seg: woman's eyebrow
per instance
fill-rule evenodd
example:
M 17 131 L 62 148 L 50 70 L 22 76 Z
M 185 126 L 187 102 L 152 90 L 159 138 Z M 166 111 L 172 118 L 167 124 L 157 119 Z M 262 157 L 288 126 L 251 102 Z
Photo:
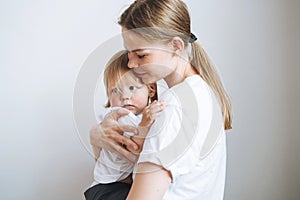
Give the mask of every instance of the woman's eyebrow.
M 128 49 L 127 52 L 130 53 L 134 53 L 135 52 L 147 50 L 147 48 L 138 48 L 140 49 L 136 49 L 129 51 Z
M 158 51 L 156 50 L 162 51 L 171 52 L 169 49 L 156 47 L 147 47 L 143 48 L 140 48 L 129 51 L 130 50 L 126 50 L 128 54 L 129 53 L 133 53 L 141 51 L 155 50 Z

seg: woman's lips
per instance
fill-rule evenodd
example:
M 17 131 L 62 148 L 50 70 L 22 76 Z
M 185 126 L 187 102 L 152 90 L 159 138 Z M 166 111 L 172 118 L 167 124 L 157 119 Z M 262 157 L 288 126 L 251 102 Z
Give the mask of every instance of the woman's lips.
M 139 77 L 141 77 L 147 73 L 143 73 L 134 71 L 134 74 Z

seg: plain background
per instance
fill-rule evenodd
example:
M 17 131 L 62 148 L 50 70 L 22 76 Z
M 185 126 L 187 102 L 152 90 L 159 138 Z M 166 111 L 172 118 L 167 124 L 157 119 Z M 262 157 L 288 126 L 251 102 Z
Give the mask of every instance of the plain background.
M 59 1 L 39 0 L 15 1 L 1 0 L 0 5 L 0 93 L 1 97 L 0 112 L 0 193 L 1 199 L 10 200 L 24 199 L 37 200 L 55 200 L 83 199 L 83 192 L 92 181 L 92 174 L 94 162 L 77 133 L 73 117 L 72 102 L 74 86 L 79 71 L 85 60 L 93 50 L 110 37 L 121 32 L 116 22 L 120 13 L 130 1 L 63 0 Z M 232 100 L 233 112 L 233 129 L 227 133 L 228 153 L 227 174 L 225 196 L 225 200 L 298 200 L 300 195 L 300 140 L 299 123 L 300 115 L 299 96 L 300 8 L 300 2 L 296 0 L 258 0 L 198 1 L 186 0 L 192 19 L 192 29 L 218 68 Z

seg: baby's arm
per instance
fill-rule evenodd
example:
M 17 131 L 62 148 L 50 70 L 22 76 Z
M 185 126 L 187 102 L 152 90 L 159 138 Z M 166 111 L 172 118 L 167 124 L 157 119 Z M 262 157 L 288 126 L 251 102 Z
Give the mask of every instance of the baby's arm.
M 151 126 L 156 118 L 164 108 L 164 102 L 159 102 L 156 100 L 153 102 L 148 106 L 144 108 L 142 116 L 142 119 L 138 126 L 137 131 L 138 129 L 138 135 L 135 135 L 131 138 L 139 147 L 140 148 L 132 153 L 141 153 L 145 138 Z

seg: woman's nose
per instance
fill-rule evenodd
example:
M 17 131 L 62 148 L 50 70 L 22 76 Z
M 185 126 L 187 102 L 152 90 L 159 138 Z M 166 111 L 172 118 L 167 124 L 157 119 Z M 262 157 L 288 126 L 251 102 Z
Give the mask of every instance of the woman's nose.
M 128 54 L 128 64 L 127 64 L 129 68 L 134 68 L 138 67 L 138 65 L 134 58 L 134 56 L 130 51 Z
M 127 65 L 128 65 L 129 68 L 136 68 L 139 66 L 135 63 L 137 62 L 131 61 L 129 60 Z

